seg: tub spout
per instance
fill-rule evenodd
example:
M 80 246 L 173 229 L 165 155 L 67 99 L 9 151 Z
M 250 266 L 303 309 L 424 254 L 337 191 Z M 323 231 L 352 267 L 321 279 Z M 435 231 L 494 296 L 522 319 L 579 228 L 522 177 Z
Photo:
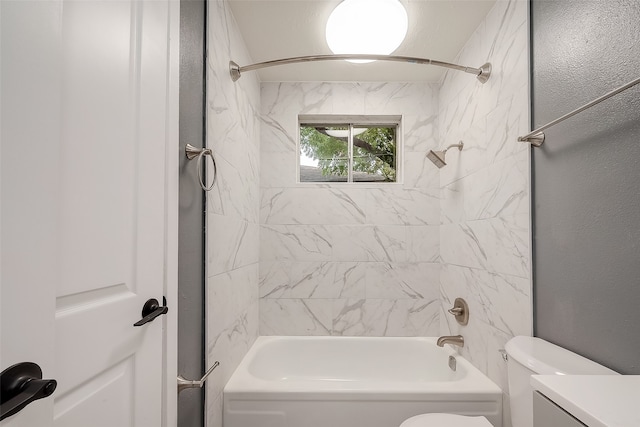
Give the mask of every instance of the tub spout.
M 463 336 L 459 335 L 455 335 L 457 336 L 443 336 L 438 338 L 437 342 L 437 346 L 442 347 L 446 344 L 448 344 L 455 345 L 460 347 L 464 347 L 464 340 Z

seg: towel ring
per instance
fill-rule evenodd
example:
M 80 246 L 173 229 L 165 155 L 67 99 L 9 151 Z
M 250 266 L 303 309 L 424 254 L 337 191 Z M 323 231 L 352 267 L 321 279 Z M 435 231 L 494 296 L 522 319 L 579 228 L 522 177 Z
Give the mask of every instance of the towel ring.
M 201 188 L 205 191 L 210 191 L 213 187 L 216 181 L 217 175 L 217 168 L 213 154 L 212 150 L 204 148 L 199 149 L 188 143 L 185 148 L 185 153 L 187 158 L 191 160 L 197 157 L 197 168 L 199 181 Z M 202 160 L 204 156 L 208 156 L 211 160 L 213 167 L 213 179 L 210 186 L 207 186 L 203 179 L 202 174 Z

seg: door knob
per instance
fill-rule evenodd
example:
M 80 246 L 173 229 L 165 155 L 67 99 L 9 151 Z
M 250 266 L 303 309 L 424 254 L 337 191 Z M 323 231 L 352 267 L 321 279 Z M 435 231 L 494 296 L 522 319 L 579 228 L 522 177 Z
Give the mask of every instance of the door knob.
M 142 319 L 132 325 L 134 326 L 141 326 L 152 321 L 159 316 L 168 313 L 168 308 L 166 305 L 166 299 L 167 298 L 163 297 L 163 306 L 160 306 L 158 301 L 153 298 L 146 301 L 143 307 L 142 312 Z
M 36 363 L 28 362 L 24 362 L 13 365 L 0 373 L 0 421 L 7 417 L 14 415 L 33 401 L 50 396 L 55 390 L 57 386 L 56 380 L 52 379 L 42 379 L 42 370 Z

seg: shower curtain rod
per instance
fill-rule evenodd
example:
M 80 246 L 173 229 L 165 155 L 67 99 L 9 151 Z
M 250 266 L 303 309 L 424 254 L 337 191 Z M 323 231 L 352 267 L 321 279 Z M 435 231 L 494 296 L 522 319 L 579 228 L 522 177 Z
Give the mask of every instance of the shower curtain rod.
M 535 147 L 541 147 L 545 140 L 545 135 L 543 131 L 596 105 L 640 83 L 640 78 L 636 78 L 628 83 L 621 86 L 568 113 L 538 128 L 523 136 L 518 137 L 518 142 L 526 142 Z
M 378 55 L 368 54 L 337 54 L 333 55 L 317 55 L 293 57 L 262 62 L 244 66 L 240 66 L 233 61 L 230 61 L 229 66 L 231 77 L 234 82 L 238 80 L 241 76 L 242 72 L 251 71 L 274 66 L 310 62 L 336 60 L 374 60 L 402 62 L 425 65 L 433 65 L 474 74 L 481 83 L 485 83 L 489 78 L 491 74 L 491 63 L 486 63 L 478 68 L 468 67 L 450 63 L 424 58 L 401 56 Z

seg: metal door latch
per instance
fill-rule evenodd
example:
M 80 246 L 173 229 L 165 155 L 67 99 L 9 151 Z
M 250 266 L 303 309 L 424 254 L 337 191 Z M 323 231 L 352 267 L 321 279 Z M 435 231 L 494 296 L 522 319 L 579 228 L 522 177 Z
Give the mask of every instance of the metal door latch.
M 152 321 L 159 316 L 167 313 L 168 309 L 166 299 L 167 298 L 163 297 L 163 306 L 160 306 L 158 301 L 154 298 L 147 300 L 142 310 L 142 319 L 132 325 L 136 327 L 141 326 Z

